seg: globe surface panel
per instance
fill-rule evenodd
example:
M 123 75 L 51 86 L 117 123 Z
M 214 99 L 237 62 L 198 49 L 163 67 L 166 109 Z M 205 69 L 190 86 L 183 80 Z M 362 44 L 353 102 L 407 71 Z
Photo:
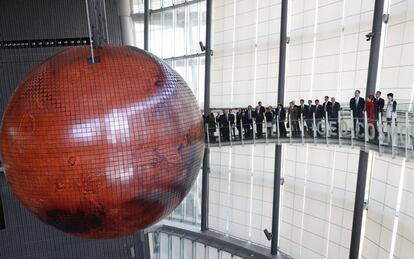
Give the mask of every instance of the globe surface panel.
M 72 235 L 88 238 L 111 238 L 127 235 L 142 229 L 160 220 L 178 206 L 191 187 L 199 171 L 204 149 L 204 137 L 203 124 L 197 103 L 191 91 L 182 78 L 166 64 L 154 56 L 136 48 L 106 45 L 94 52 L 101 59 L 99 63 L 91 65 L 86 62 L 91 53 L 88 47 L 77 47 L 66 50 L 50 58 L 33 70 L 22 82 L 12 97 L 4 116 L 1 128 L 0 157 L 3 162 L 7 179 L 18 199 L 44 222 Z

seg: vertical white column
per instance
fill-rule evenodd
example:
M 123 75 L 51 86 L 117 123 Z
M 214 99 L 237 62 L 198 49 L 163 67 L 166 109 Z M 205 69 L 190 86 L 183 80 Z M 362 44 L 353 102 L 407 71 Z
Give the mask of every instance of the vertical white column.
M 129 0 L 119 0 L 117 1 L 118 7 L 118 15 L 120 20 L 121 28 L 121 37 L 123 45 L 134 45 L 133 37 L 133 33 L 134 29 L 132 20 L 131 15 L 131 5 Z

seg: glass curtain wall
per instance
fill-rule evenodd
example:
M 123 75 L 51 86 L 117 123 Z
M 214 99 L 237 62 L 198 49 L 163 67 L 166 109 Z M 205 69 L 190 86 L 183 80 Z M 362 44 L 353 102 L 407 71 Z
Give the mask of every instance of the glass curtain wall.
M 412 235 L 409 235 L 404 238 L 405 235 L 398 234 L 398 230 L 408 234 L 412 226 L 405 226 L 407 229 L 402 229 L 406 223 L 411 223 L 410 217 L 410 206 L 401 207 L 401 203 L 403 196 L 404 182 L 404 175 L 409 174 L 411 179 L 413 170 L 406 166 L 405 161 L 398 159 L 392 159 L 388 157 L 381 157 L 375 154 L 371 154 L 369 161 L 369 168 L 366 193 L 368 208 L 364 214 L 364 221 L 360 254 L 362 258 L 411 258 L 409 257 L 394 257 L 396 248 L 396 237 L 399 242 L 403 242 L 410 245 L 403 247 L 403 254 L 407 254 L 407 248 L 413 252 L 413 243 Z M 409 191 L 403 197 L 408 199 L 412 202 Z M 398 222 L 400 214 L 403 220 L 399 226 Z
M 283 146 L 282 167 L 284 182 L 281 193 L 280 230 L 279 238 L 281 251 L 295 258 L 349 258 L 349 249 L 351 233 L 359 155 L 359 151 L 346 148 L 307 145 L 303 146 Z
M 205 44 L 206 24 L 206 0 L 150 0 L 149 52 L 154 54 L 163 59 L 182 76 L 191 88 L 199 103 L 200 107 L 203 107 L 204 99 L 204 79 L 205 59 L 204 54 L 201 50 L 199 42 Z M 170 215 L 169 219 L 176 220 L 193 224 L 200 224 L 201 220 L 201 176 L 199 176 L 190 192 L 176 210 Z M 144 0 L 132 0 L 131 4 L 133 12 L 132 16 L 134 27 L 134 34 L 135 46 L 143 49 L 144 43 Z M 199 107 L 194 107 L 194 109 L 199 109 Z
M 365 95 L 370 45 L 365 36 L 372 29 L 374 1 L 360 0 L 355 1 L 291 0 L 288 13 L 288 36 L 290 40 L 287 50 L 286 87 L 285 105 L 292 100 L 297 102 L 301 99 L 323 100 L 324 96 L 332 96 L 344 106 L 348 106 L 349 99 L 353 96 L 354 90 L 359 89 Z M 304 147 L 295 147 L 285 146 L 283 154 L 283 176 L 286 182 L 282 188 L 280 243 L 280 250 L 296 258 L 348 258 L 350 242 L 358 160 L 358 152 L 345 148 L 315 147 L 308 145 Z
M 258 145 L 254 146 L 235 146 L 232 148 L 224 147 L 219 149 L 211 148 L 210 167 L 211 171 L 210 175 L 209 198 L 209 226 L 212 230 L 265 247 L 270 247 L 270 241 L 266 237 L 262 230 L 266 229 L 271 230 L 272 224 L 272 210 L 274 165 L 275 157 L 275 145 Z
M 412 204 L 414 204 L 414 166 L 412 162 L 401 159 L 393 159 L 373 154 L 370 158 L 371 165 L 367 182 L 367 189 L 368 209 L 365 214 L 364 226 L 362 235 L 361 252 L 361 258 L 412 258 L 414 251 L 414 234 L 413 230 L 414 220 L 414 212 Z M 388 23 L 383 24 L 383 43 L 380 55 L 380 75 L 377 87 L 385 95 L 389 92 L 393 93 L 401 108 L 411 111 L 414 94 L 414 39 L 413 35 L 414 25 L 414 2 L 407 0 L 385 0 L 384 14 L 389 14 Z
M 211 87 L 211 107 L 221 108 L 228 107 L 234 108 L 257 104 L 260 100 L 265 105 L 275 105 L 277 101 L 280 25 L 280 0 L 216 0 L 213 6 L 213 49 Z M 210 158 L 209 215 L 209 226 L 212 230 L 265 247 L 270 247 L 270 242 L 263 233 L 264 228 L 271 230 L 272 224 L 272 212 L 274 153 L 274 145 L 259 145 L 229 148 L 212 149 Z
M 389 14 L 388 24 L 384 24 L 384 32 L 383 37 L 384 39 L 382 55 L 382 65 L 380 69 L 381 72 L 377 88 L 382 91 L 384 96 L 390 92 L 394 93 L 396 100 L 400 103 L 409 103 L 408 107 L 403 108 L 412 111 L 413 109 L 412 104 L 414 100 L 414 2 L 407 0 L 387 0 L 385 5 L 384 12 Z
M 211 107 L 244 107 L 257 104 L 258 101 L 262 101 L 263 105 L 275 105 L 277 101 L 277 92 L 279 60 L 280 16 L 280 0 L 243 0 L 222 0 L 214 2 L 214 34 L 213 46 L 214 54 L 212 61 L 211 96 Z
M 150 17 L 149 40 L 149 51 L 154 54 L 163 59 L 184 78 L 198 100 L 201 108 L 203 107 L 204 95 L 204 67 L 205 59 L 204 54 L 201 50 L 199 42 L 205 44 L 206 22 L 206 4 L 205 0 L 194 0 L 190 1 L 178 0 L 150 0 Z M 133 0 L 133 13 L 135 46 L 143 48 L 144 36 L 144 5 L 143 0 Z
M 372 27 L 374 1 L 360 0 L 351 1 L 347 0 L 334 1 L 312 0 L 291 0 L 289 8 L 289 22 L 288 35 L 290 39 L 288 46 L 285 104 L 294 99 L 297 103 L 300 99 L 319 99 L 322 103 L 324 96 L 335 96 L 336 100 L 346 105 L 356 89 L 361 89 L 361 96 L 365 96 L 369 56 L 370 42 L 366 40 L 365 35 L 371 31 Z

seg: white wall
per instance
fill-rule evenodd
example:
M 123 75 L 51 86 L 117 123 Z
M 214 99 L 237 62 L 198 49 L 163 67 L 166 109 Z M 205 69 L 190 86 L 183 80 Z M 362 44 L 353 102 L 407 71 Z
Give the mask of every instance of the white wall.
M 247 240 L 262 246 L 270 247 L 270 241 L 267 240 L 263 232 L 266 227 L 271 232 L 272 223 L 271 225 L 273 191 L 274 145 L 257 145 L 255 146 L 239 146 L 231 148 L 212 148 L 210 164 L 211 168 L 210 179 L 209 206 L 209 224 L 210 228 L 216 231 L 221 232 L 240 239 Z
M 307 145 L 303 146 L 284 146 L 284 152 L 283 169 L 285 181 L 282 190 L 282 204 L 280 230 L 280 250 L 295 258 L 348 258 L 351 232 L 354 200 L 356 184 L 359 151 L 346 148 Z
M 336 97 L 338 102 L 348 103 L 355 89 L 360 89 L 365 96 L 370 42 L 365 41 L 365 36 L 371 29 L 374 4 L 374 0 L 335 1 L 331 0 L 292 0 L 290 7 L 290 27 L 289 32 L 291 40 L 288 46 L 288 52 L 285 105 L 291 100 L 308 99 L 317 99 L 322 100 L 325 95 Z
M 285 105 L 289 100 L 310 99 L 322 99 L 324 95 L 334 96 L 343 104 L 347 104 L 355 89 L 360 89 L 365 96 L 370 43 L 365 36 L 372 28 L 374 0 L 291 0 L 289 8 L 289 30 L 290 42 L 288 46 Z M 348 258 L 359 151 L 345 148 L 314 146 L 286 146 L 283 153 L 285 184 L 283 189 L 280 242 L 280 250 L 296 258 Z M 243 107 L 261 100 L 266 105 L 275 104 L 277 99 L 278 65 L 280 14 L 280 1 L 232 0 L 214 1 L 214 52 L 212 68 L 211 107 Z M 271 147 L 268 151 L 245 146 L 231 149 L 225 148 L 213 152 L 211 158 L 212 170 L 210 192 L 210 224 L 213 229 L 269 247 L 269 243 L 259 231 L 271 227 L 271 187 L 265 183 L 257 188 L 268 194 L 254 198 L 248 191 L 257 171 L 251 161 L 261 161 L 263 153 L 275 155 Z M 400 160 L 370 155 L 373 172 L 368 182 L 370 207 L 367 213 L 362 254 L 366 258 L 389 257 L 390 252 L 396 258 L 409 258 L 414 252 L 414 213 L 411 209 L 414 197 L 411 176 L 414 166 L 411 162 L 404 163 Z M 400 103 L 413 101 L 414 69 L 414 2 L 409 0 L 390 0 L 385 9 L 390 12 L 390 22 L 384 29 L 383 57 L 378 86 L 384 93 L 393 92 Z M 252 206 L 248 202 L 254 199 L 262 206 L 256 210 L 263 223 L 255 229 L 250 223 Z M 274 158 L 267 155 L 262 175 L 272 175 Z M 406 178 L 402 186 L 399 179 L 403 170 Z M 399 224 L 394 224 L 397 213 Z M 257 229 L 257 239 L 254 233 Z
M 214 2 L 214 38 L 213 43 L 214 55 L 212 61 L 211 107 L 243 107 L 249 104 L 255 104 L 260 100 L 265 104 L 275 104 L 277 100 L 278 64 L 279 60 L 280 0 L 273 1 L 269 0 L 222 0 Z
M 385 94 L 392 91 L 395 95 L 395 97 L 401 104 L 404 103 L 413 102 L 414 94 L 413 88 L 414 84 L 414 2 L 409 0 L 390 0 L 389 14 L 390 13 L 388 26 L 385 27 L 384 40 L 383 60 L 382 65 L 382 71 L 378 88 Z M 412 105 L 403 105 L 408 109 L 412 110 Z
M 412 258 L 414 251 L 414 213 L 413 209 L 414 199 L 413 191 L 414 185 L 414 163 L 405 161 L 401 159 L 393 159 L 389 157 L 380 157 L 374 154 L 371 159 L 372 165 L 368 182 L 368 197 L 369 205 L 366 214 L 366 220 L 365 231 L 363 234 L 363 243 L 362 258 Z

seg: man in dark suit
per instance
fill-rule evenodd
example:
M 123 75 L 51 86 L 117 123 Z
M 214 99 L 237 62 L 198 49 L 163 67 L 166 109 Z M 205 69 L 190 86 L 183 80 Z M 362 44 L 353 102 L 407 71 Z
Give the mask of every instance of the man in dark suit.
M 354 120 L 354 127 L 356 134 L 362 137 L 364 132 L 364 128 L 363 125 L 364 121 L 363 117 L 363 113 L 365 106 L 365 100 L 361 97 L 360 96 L 360 91 L 356 90 L 354 94 L 354 97 L 350 99 L 350 103 L 349 104 Z M 361 125 L 357 124 L 359 123 L 363 123 Z
M 257 133 L 257 137 L 260 138 L 262 137 L 263 133 L 263 124 L 265 111 L 265 107 L 263 106 L 261 100 L 260 102 L 259 100 L 258 105 L 256 108 L 255 114 L 255 118 Z
M 219 110 L 217 113 L 216 120 L 216 124 L 219 125 L 219 134 L 221 139 L 223 138 L 222 133 L 222 131 L 220 129 L 220 119 L 221 115 Z
M 315 117 L 318 121 L 319 118 L 319 120 L 323 118 L 324 116 L 324 109 L 322 105 L 320 105 L 320 103 L 318 99 L 317 100 L 316 98 L 315 103 L 314 109 Z
M 239 138 L 241 141 L 242 137 L 243 117 L 245 117 L 245 109 L 243 108 L 238 112 L 236 114 L 236 126 L 239 134 Z
M 314 128 L 315 126 L 317 130 L 320 129 L 324 115 L 324 109 L 322 105 L 320 105 L 320 103 L 318 99 L 315 100 L 315 105 L 313 109 L 313 113 L 315 114 L 315 121 L 316 125 L 313 125 Z M 319 133 L 317 134 L 320 135 Z M 316 131 L 318 132 L 320 131 Z
M 378 138 L 379 134 L 378 129 L 378 125 L 380 118 L 382 119 L 385 103 L 384 99 L 382 98 L 381 97 L 381 91 L 377 91 L 375 95 L 374 105 L 375 109 L 374 108 L 375 115 L 375 119 L 377 123 L 375 123 L 375 137 Z
M 229 123 L 230 121 L 229 110 L 225 109 L 224 112 L 224 114 L 220 116 L 219 121 L 220 130 L 222 138 L 223 138 L 222 141 L 229 141 Z
M 338 136 L 339 122 L 338 120 L 339 116 L 339 112 L 341 108 L 340 105 L 340 103 L 336 102 L 336 101 L 335 97 L 332 97 L 331 100 L 331 106 L 328 112 L 328 115 L 330 123 L 334 128 L 332 132 L 333 132 L 335 136 Z
M 381 98 L 381 91 L 377 91 L 375 95 L 375 116 L 376 120 L 378 120 L 379 116 L 382 116 L 385 104 L 385 102 L 383 98 Z
M 230 125 L 232 132 L 232 136 L 235 140 L 236 133 L 235 135 L 235 116 L 236 115 L 232 114 L 232 109 L 229 109 L 229 119 Z
M 313 114 L 315 110 L 315 106 L 312 104 L 312 100 L 308 100 L 308 114 L 306 118 L 306 120 L 308 136 L 313 136 L 313 130 L 312 126 L 313 122 Z
M 247 137 L 251 137 L 252 135 L 253 123 L 253 119 L 254 119 L 256 115 L 255 116 L 255 111 L 253 110 L 251 105 L 249 105 L 247 109 L 246 114 L 245 122 L 243 122 L 245 129 L 246 138 Z
M 309 116 L 310 110 L 308 105 L 306 105 L 304 100 L 302 99 L 301 98 L 299 106 L 297 108 L 299 113 L 298 114 L 300 119 L 302 115 L 304 120 L 308 118 Z
M 303 117 L 303 121 L 304 125 L 303 127 L 305 132 L 305 125 L 307 124 L 306 121 L 308 118 L 310 112 L 309 107 L 308 105 L 305 105 L 305 101 L 302 99 L 301 98 L 300 103 L 297 107 L 298 113 L 298 117 L 299 121 L 302 121 L 302 117 Z
M 278 121 L 279 126 L 278 131 L 280 135 L 280 137 L 286 137 L 287 134 L 286 129 L 285 123 L 286 117 L 286 112 L 282 104 L 280 103 L 279 103 L 275 113 L 276 118 Z
M 323 109 L 323 115 L 324 119 L 327 113 L 329 117 L 329 112 L 331 108 L 332 103 L 329 100 L 329 96 L 325 96 L 324 98 Z
M 263 116 L 265 112 L 265 108 L 266 107 L 262 106 L 262 102 L 260 100 L 258 103 L 259 110 L 261 114 L 262 113 Z

